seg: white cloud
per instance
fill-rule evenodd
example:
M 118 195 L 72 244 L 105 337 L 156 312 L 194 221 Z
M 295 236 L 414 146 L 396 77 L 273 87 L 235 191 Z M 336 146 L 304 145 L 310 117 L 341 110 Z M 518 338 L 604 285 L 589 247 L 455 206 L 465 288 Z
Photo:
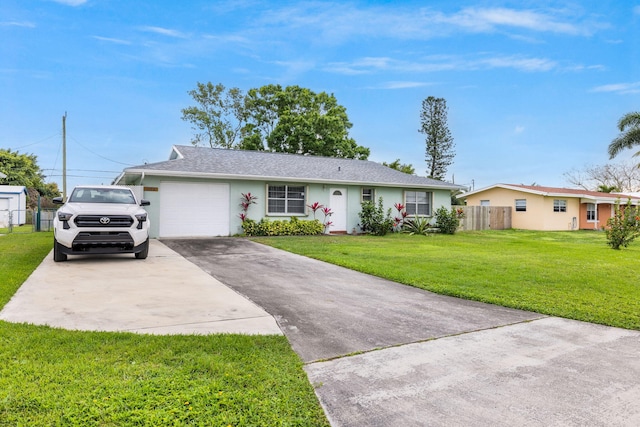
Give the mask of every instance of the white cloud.
M 383 57 L 376 58 L 372 57 L 357 59 L 349 63 L 345 62 L 329 63 L 325 70 L 333 73 L 350 75 L 367 74 L 383 71 L 424 73 L 431 72 L 461 70 L 471 70 L 509 68 L 527 72 L 545 72 L 558 68 L 558 64 L 550 59 L 515 56 L 466 57 L 450 55 L 440 55 L 424 58 L 423 62 L 417 61 L 406 61 Z
M 16 21 L 7 21 L 3 22 L 0 22 L 0 26 L 5 27 L 15 26 L 16 27 L 31 28 L 35 28 L 36 26 L 34 23 L 26 21 L 20 21 L 22 22 Z
M 524 40 L 540 42 L 528 35 L 511 34 L 507 31 L 525 30 L 530 32 L 572 35 L 590 35 L 596 30 L 608 25 L 587 19 L 580 12 L 573 10 L 559 11 L 554 9 L 538 10 L 507 8 L 464 8 L 457 12 L 448 14 L 428 8 L 412 8 L 395 5 L 389 7 L 379 6 L 363 7 L 359 8 L 349 3 L 319 3 L 311 2 L 268 11 L 257 21 L 258 25 L 268 30 L 282 30 L 289 32 L 294 28 L 300 35 L 304 30 L 325 41 L 336 42 L 356 36 L 383 37 L 399 39 L 416 39 L 421 40 L 458 34 L 462 31 L 472 33 L 486 33 L 502 31 L 508 36 L 514 38 L 520 37 Z
M 475 63 L 481 68 L 513 68 L 521 71 L 534 72 L 540 72 L 549 71 L 557 67 L 559 65 L 554 61 L 543 58 L 525 58 L 517 56 L 498 56 L 479 60 Z
M 187 38 L 184 34 L 176 30 L 161 27 L 153 26 L 145 26 L 140 28 L 142 31 L 154 33 L 159 34 L 170 37 L 179 38 Z
M 524 126 L 518 125 L 517 125 L 514 130 L 515 135 L 516 134 L 520 134 L 524 132 L 525 128 Z
M 387 89 L 391 90 L 412 88 L 430 86 L 434 83 L 419 82 L 411 81 L 391 81 L 383 84 L 378 87 L 381 89 Z
M 593 92 L 611 92 L 621 94 L 635 94 L 640 93 L 640 80 L 639 82 L 625 83 L 611 84 L 599 86 L 592 89 Z
M 107 37 L 97 36 L 91 36 L 95 39 L 105 42 L 113 43 L 116 44 L 129 45 L 132 43 L 128 41 L 120 39 Z
M 246 37 L 238 35 L 216 35 L 206 34 L 202 35 L 203 39 L 215 41 L 224 44 L 239 44 L 250 45 L 252 41 Z
M 542 13 L 529 10 L 519 10 L 503 8 L 467 8 L 449 17 L 445 17 L 446 21 L 474 32 L 488 32 L 496 30 L 499 27 L 507 27 L 520 28 L 540 32 L 547 32 L 560 33 L 572 35 L 579 35 L 588 34 L 592 31 L 586 26 L 561 21 L 551 13 Z

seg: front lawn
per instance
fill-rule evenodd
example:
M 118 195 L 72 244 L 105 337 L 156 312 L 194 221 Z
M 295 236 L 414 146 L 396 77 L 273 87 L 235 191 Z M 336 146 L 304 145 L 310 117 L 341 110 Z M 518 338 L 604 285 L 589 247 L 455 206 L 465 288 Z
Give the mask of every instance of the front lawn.
M 453 235 L 410 236 L 405 234 L 394 234 L 381 237 L 367 236 L 337 236 L 270 238 L 254 238 L 253 240 L 279 248 L 434 292 L 557 316 L 631 329 L 640 329 L 640 242 L 633 243 L 626 249 L 615 251 L 607 245 L 604 233 L 584 231 L 574 232 L 540 232 L 517 230 L 464 232 Z
M 219 426 L 329 426 L 325 416 L 302 368 L 302 363 L 284 336 L 246 336 L 229 334 L 201 336 L 156 336 L 125 333 L 105 333 L 68 331 L 39 326 L 14 324 L 0 321 L 0 426 L 146 426 L 182 426 L 186 425 Z M 0 308 L 5 304 L 51 249 L 52 233 L 0 235 Z

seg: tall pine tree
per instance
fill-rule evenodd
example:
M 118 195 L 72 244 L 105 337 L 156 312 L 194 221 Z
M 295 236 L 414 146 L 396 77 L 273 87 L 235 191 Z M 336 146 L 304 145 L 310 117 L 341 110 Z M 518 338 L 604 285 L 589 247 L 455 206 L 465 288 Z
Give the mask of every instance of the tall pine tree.
M 428 177 L 440 180 L 444 180 L 448 166 L 452 164 L 455 155 L 454 148 L 454 141 L 448 128 L 447 123 L 447 114 L 448 110 L 445 99 L 430 96 L 422 101 L 422 108 L 420 116 L 421 120 L 421 128 L 418 130 L 425 135 L 426 143 L 426 149 L 425 158 L 427 165 L 427 173 Z

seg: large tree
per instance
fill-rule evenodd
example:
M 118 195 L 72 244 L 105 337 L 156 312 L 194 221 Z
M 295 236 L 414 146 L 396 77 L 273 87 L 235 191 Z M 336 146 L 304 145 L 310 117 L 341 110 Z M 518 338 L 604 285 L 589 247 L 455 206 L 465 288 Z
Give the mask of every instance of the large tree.
M 566 180 L 571 184 L 589 191 L 620 192 L 635 192 L 640 191 L 640 170 L 637 164 L 630 162 L 623 162 L 601 165 L 589 165 L 580 170 L 574 169 L 563 174 Z
M 214 147 L 233 148 L 348 158 L 368 159 L 369 149 L 358 145 L 353 138 L 349 137 L 348 132 L 352 125 L 348 119 L 345 107 L 338 104 L 335 97 L 324 92 L 316 93 L 308 89 L 295 86 L 268 85 L 255 89 L 250 89 L 245 96 L 236 88 L 226 90 L 224 86 L 198 83 L 198 89 L 189 92 L 199 105 L 182 110 L 184 120 L 191 122 L 198 132 L 192 141 L 195 146 L 205 142 Z
M 222 84 L 214 85 L 210 82 L 206 84 L 198 82 L 197 88 L 188 92 L 197 105 L 182 109 L 182 119 L 191 123 L 195 133 L 192 142 L 195 146 L 205 143 L 213 147 L 234 148 L 239 143 L 241 131 L 245 123 L 244 104 L 244 98 L 242 92 L 237 88 L 226 89 Z
M 622 133 L 611 142 L 608 148 L 608 152 L 611 160 L 615 157 L 622 151 L 626 149 L 631 148 L 634 146 L 640 145 L 640 112 L 631 112 L 633 113 L 628 113 L 621 118 L 618 123 L 618 129 Z M 640 155 L 640 151 L 634 155 Z
M 37 162 L 37 157 L 32 154 L 22 154 L 17 151 L 13 151 L 9 149 L 0 149 L 0 170 L 6 177 L 0 179 L 0 184 L 24 186 L 28 188 L 30 194 L 39 194 L 45 197 L 50 198 L 61 195 L 56 183 L 44 183 L 44 176 Z M 35 200 L 30 200 L 30 202 L 35 202 Z
M 447 121 L 447 116 L 448 110 L 445 99 L 430 96 L 422 101 L 422 109 L 420 114 L 421 124 L 419 131 L 425 135 L 426 145 L 425 159 L 427 163 L 427 173 L 428 177 L 440 180 L 444 180 L 448 166 L 452 164 L 455 155 L 454 148 L 454 141 L 448 128 Z

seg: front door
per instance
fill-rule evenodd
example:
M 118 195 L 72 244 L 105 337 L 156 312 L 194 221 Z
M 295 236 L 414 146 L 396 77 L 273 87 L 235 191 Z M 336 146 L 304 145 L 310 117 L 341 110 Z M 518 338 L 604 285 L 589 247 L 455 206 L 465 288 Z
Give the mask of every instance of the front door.
M 347 232 L 347 193 L 345 188 L 330 188 L 330 208 L 333 213 L 329 219 L 332 223 L 329 228 L 330 232 Z

